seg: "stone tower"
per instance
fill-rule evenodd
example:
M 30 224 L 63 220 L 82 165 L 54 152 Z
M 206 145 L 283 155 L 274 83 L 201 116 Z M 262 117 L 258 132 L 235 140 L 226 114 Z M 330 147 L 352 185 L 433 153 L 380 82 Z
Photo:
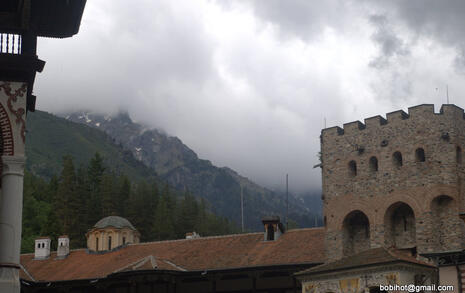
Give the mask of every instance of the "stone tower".
M 366 119 L 364 124 L 358 121 L 344 124 L 343 129 L 336 127 L 323 129 L 321 136 L 321 149 L 324 215 L 326 234 L 326 254 L 329 261 L 353 254 L 368 249 L 382 246 L 408 250 L 416 254 L 464 249 L 464 225 L 459 216 L 465 212 L 464 193 L 464 172 L 463 151 L 465 147 L 465 127 L 464 110 L 454 105 L 442 105 L 439 113 L 434 113 L 434 105 L 421 105 L 409 108 L 407 113 L 400 111 L 388 113 L 385 118 L 377 116 Z

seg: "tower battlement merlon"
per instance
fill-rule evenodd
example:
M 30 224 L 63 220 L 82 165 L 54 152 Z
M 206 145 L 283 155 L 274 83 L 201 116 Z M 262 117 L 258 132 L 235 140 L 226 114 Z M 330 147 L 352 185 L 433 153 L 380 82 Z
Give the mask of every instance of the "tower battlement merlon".
M 427 117 L 433 116 L 435 113 L 434 108 L 434 104 L 423 104 L 414 106 L 408 108 L 408 116 L 413 118 L 422 117 L 422 116 Z
M 386 114 L 387 123 L 394 123 L 399 121 L 408 119 L 409 117 L 409 115 L 407 113 L 402 110 L 398 110 L 396 111 L 390 112 Z
M 381 126 L 387 124 L 387 120 L 381 116 L 379 115 L 368 118 L 367 117 L 364 121 L 367 128 L 370 129 Z
M 357 120 L 358 121 L 355 121 L 343 124 L 344 135 L 345 134 L 350 134 L 357 133 L 357 132 L 366 128 L 365 124 L 364 124 Z
M 344 134 L 344 130 L 340 127 L 338 126 L 334 126 L 332 127 L 326 128 L 321 130 L 322 137 L 327 136 L 335 136 L 342 135 Z
M 440 110 L 439 114 L 448 115 L 456 117 L 456 118 L 460 117 L 465 119 L 465 116 L 464 109 L 454 104 L 443 104 L 440 109 Z

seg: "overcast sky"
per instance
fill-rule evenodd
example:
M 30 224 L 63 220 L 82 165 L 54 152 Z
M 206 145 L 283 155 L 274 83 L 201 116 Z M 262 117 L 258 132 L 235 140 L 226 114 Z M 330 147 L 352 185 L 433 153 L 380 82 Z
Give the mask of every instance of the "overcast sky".
M 423 103 L 435 103 L 437 110 L 446 100 L 446 84 L 449 89 L 450 102 L 465 108 L 465 32 L 464 28 L 465 1 L 410 0 L 406 1 L 312 1 L 308 0 L 208 1 L 99 0 L 87 2 L 79 34 L 67 40 L 41 39 L 38 45 L 38 56 L 47 62 L 43 73 L 38 74 L 35 87 L 38 109 L 55 113 L 80 109 L 93 109 L 99 112 L 116 112 L 121 109 L 127 110 L 133 119 L 179 137 L 201 157 L 219 166 L 227 166 L 263 185 L 270 187 L 284 186 L 285 174 L 289 172 L 291 189 L 298 191 L 321 186 L 320 169 L 311 169 L 318 162 L 319 134 L 325 123 L 329 127 L 412 106 Z

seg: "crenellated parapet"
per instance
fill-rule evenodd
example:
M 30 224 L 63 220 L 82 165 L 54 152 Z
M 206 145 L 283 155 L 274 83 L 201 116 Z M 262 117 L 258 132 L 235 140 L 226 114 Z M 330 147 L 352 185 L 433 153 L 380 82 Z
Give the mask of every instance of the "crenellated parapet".
M 343 124 L 343 128 L 337 126 L 326 128 L 322 130 L 322 138 L 331 137 L 336 135 L 357 134 L 357 131 L 362 131 L 366 129 L 376 130 L 377 129 L 381 129 L 390 124 L 397 124 L 403 121 L 433 119 L 437 119 L 430 122 L 436 122 L 441 119 L 448 118 L 456 120 L 457 119 L 462 119 L 465 123 L 465 116 L 464 109 L 453 104 L 446 104 L 442 105 L 438 113 L 434 112 L 434 104 L 423 104 L 408 108 L 408 114 L 402 110 L 395 111 L 387 113 L 385 118 L 379 115 L 365 119 L 363 124 L 359 120 Z

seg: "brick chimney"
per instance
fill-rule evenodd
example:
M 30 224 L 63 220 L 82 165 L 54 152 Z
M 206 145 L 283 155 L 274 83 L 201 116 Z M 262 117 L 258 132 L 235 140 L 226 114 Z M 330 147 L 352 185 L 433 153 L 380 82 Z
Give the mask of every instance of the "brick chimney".
M 68 236 L 67 235 L 63 235 L 58 238 L 57 257 L 58 258 L 65 258 L 69 253 L 69 243 L 70 241 Z
M 50 251 L 51 239 L 48 237 L 40 237 L 35 240 L 35 252 L 34 259 L 40 260 L 41 259 L 46 259 L 50 257 Z
M 262 218 L 262 222 L 264 226 L 265 230 L 264 237 L 264 241 L 272 241 L 276 240 L 285 232 L 283 224 L 280 221 L 280 217 L 278 216 L 266 216 Z

